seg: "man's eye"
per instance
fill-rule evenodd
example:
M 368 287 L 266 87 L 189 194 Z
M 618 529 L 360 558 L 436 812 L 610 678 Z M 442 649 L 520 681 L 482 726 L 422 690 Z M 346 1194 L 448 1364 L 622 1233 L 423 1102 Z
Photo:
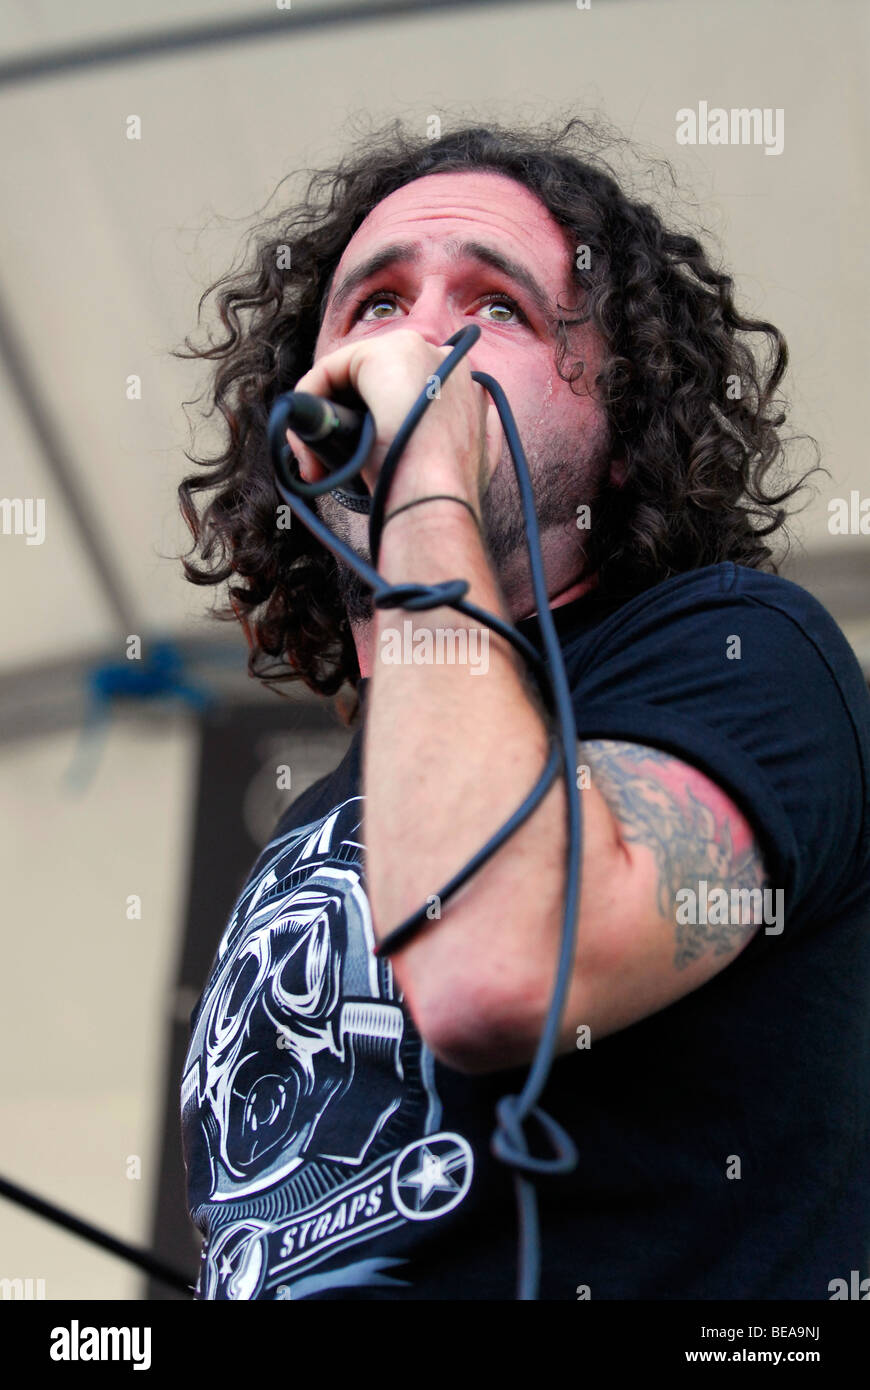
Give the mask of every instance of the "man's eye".
M 517 302 L 509 296 L 499 293 L 486 296 L 483 302 L 491 306 L 495 305 L 508 308 L 520 321 L 526 322 L 526 318 Z M 504 323 L 508 320 L 502 319 L 495 319 L 494 322 L 499 323 Z
M 395 306 L 396 297 L 392 292 L 376 291 L 371 294 L 361 301 L 354 311 L 354 319 L 362 319 L 369 308 L 374 309 L 382 305 Z M 492 293 L 484 297 L 481 303 L 491 306 L 505 307 L 521 321 L 526 322 L 525 315 L 516 301 L 509 296 L 502 293 Z M 504 318 L 495 318 L 491 321 L 499 324 L 510 322 Z M 375 315 L 375 321 L 379 318 L 388 316 Z
M 378 306 L 382 304 L 392 304 L 395 297 L 389 293 L 379 291 L 370 295 L 359 304 L 356 309 L 354 315 L 355 318 L 361 318 L 364 310 L 371 306 L 372 307 Z

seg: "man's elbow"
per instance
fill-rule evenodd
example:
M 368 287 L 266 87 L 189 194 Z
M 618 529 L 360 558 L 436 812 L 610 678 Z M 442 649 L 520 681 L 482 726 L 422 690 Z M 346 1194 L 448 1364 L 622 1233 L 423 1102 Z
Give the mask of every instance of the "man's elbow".
M 479 1075 L 530 1064 L 537 1047 L 543 1021 L 538 994 L 528 979 L 517 991 L 497 988 L 478 971 L 478 978 L 466 981 L 461 989 L 445 990 L 435 997 L 415 1021 L 422 1038 L 436 1058 L 449 1068 L 468 1075 Z
M 532 1064 L 553 1005 L 557 968 L 556 937 L 551 954 L 538 951 L 535 970 L 530 970 L 509 991 L 484 988 L 445 996 L 446 1007 L 429 1009 L 421 1031 L 435 1057 L 454 1069 L 472 1075 Z M 556 1034 L 554 1056 L 571 1054 L 622 1029 L 664 1006 L 670 1000 L 658 998 L 659 983 L 656 969 L 632 937 L 631 921 L 621 925 L 612 919 L 597 930 L 581 922 Z

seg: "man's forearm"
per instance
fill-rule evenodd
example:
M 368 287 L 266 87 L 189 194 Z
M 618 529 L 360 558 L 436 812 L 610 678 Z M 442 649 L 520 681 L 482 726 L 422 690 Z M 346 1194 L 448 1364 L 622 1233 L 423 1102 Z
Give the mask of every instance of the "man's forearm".
M 484 627 L 488 665 L 475 671 L 471 663 L 389 661 L 385 657 L 427 640 L 417 634 L 432 632 L 432 650 L 437 629 L 480 629 L 472 619 L 447 605 L 426 611 L 376 610 L 371 684 L 368 694 L 363 768 L 367 885 L 378 941 L 437 892 L 523 801 L 541 775 L 548 751 L 547 728 L 532 695 L 523 659 L 503 638 Z M 520 964 L 511 953 L 525 953 L 525 944 L 517 939 L 493 939 L 493 926 L 511 881 L 525 869 L 536 878 L 540 871 L 539 848 L 545 841 L 552 855 L 554 824 L 563 813 L 564 793 L 552 788 L 538 810 L 443 908 L 443 918 L 425 924 L 418 936 L 393 958 L 398 979 L 416 1019 L 436 1017 L 453 1000 L 469 998 L 469 973 L 478 983 L 483 1005 L 502 972 Z M 449 501 L 430 501 L 395 516 L 384 530 L 378 568 L 388 582 L 434 582 L 461 577 L 469 581 L 468 601 L 510 620 L 476 525 L 466 508 Z M 427 993 L 427 980 L 439 980 L 437 1000 Z M 411 622 L 412 642 L 406 645 L 403 624 Z

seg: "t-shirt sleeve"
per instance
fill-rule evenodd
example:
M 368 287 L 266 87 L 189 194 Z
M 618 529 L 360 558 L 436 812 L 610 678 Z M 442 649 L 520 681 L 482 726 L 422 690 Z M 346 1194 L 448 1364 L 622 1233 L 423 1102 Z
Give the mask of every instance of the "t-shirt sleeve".
M 786 579 L 727 563 L 679 576 L 630 601 L 564 653 L 579 739 L 607 738 L 662 748 L 703 771 L 731 796 L 755 830 L 772 888 L 782 888 L 791 930 L 831 905 L 868 858 L 868 786 L 870 782 L 870 694 L 858 663 L 836 621 L 806 590 Z

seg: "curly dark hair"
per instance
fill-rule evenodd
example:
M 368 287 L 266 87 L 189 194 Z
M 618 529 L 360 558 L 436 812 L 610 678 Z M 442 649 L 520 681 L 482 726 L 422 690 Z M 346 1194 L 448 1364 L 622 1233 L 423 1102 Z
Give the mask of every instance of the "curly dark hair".
M 311 171 L 305 198 L 256 227 L 253 266 L 224 275 L 201 296 L 198 310 L 216 290 L 223 340 L 173 355 L 218 362 L 208 391 L 226 426 L 226 447 L 216 459 L 185 455 L 202 470 L 179 484 L 180 505 L 203 565 L 183 559 L 185 574 L 196 585 L 228 584 L 229 603 L 217 615 L 242 619 L 250 641 L 249 672 L 268 683 L 297 679 L 325 697 L 359 681 L 359 669 L 350 627 L 339 593 L 336 559 L 301 525 L 276 529 L 278 505 L 266 436 L 270 405 L 309 369 L 333 275 L 349 239 L 375 205 L 406 183 L 435 172 L 485 170 L 506 174 L 532 191 L 577 244 L 589 246 L 589 268 L 572 270 L 585 322 L 592 322 L 605 347 L 597 387 L 628 472 L 622 490 L 606 489 L 587 539 L 587 572 L 599 571 L 601 589 L 627 598 L 675 574 L 725 560 L 779 572 L 766 538 L 784 527 L 786 502 L 810 475 L 770 493 L 764 489 L 769 471 L 783 464 L 785 407 L 775 396 L 789 360 L 784 336 L 773 324 L 737 312 L 731 276 L 714 268 L 697 236 L 668 229 L 653 205 L 630 199 L 601 150 L 616 138 L 600 119 L 573 116 L 562 124 L 533 130 L 466 124 L 435 140 L 409 132 L 398 119 L 372 134 L 334 168 Z M 747 333 L 767 338 L 766 361 L 759 361 L 745 340 Z M 555 364 L 562 377 L 566 344 L 560 332 Z M 215 493 L 198 514 L 195 493 Z M 573 382 L 583 371 L 576 361 L 563 379 Z M 668 161 L 657 160 L 674 183 Z

